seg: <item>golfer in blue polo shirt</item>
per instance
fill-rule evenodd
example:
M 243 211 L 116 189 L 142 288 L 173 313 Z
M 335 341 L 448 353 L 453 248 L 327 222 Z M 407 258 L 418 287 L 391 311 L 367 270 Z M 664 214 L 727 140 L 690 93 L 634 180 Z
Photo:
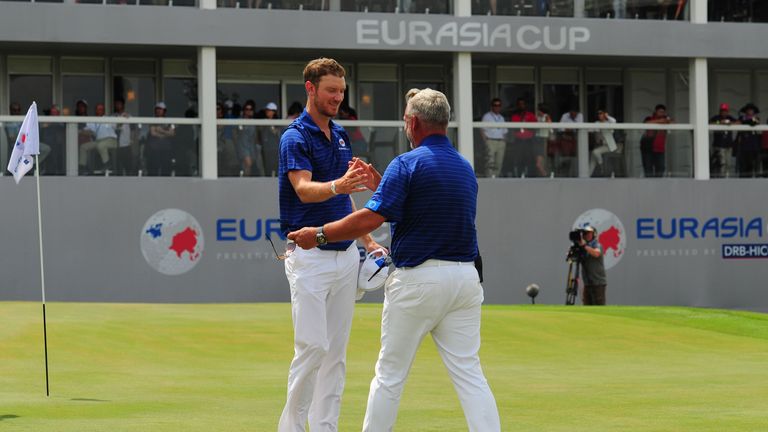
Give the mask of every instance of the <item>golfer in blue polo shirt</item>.
M 388 166 L 373 195 L 364 208 L 335 222 L 291 232 L 288 236 L 302 248 L 312 250 L 317 246 L 316 233 L 322 232 L 326 240 L 332 242 L 355 238 L 372 231 L 386 221 L 390 222 L 392 233 L 391 256 L 396 268 L 386 281 L 381 333 L 381 348 L 370 390 L 363 428 L 366 432 L 391 431 L 395 424 L 400 397 L 417 350 L 423 338 L 431 333 L 459 397 L 470 432 L 500 432 L 500 422 L 495 399 L 481 369 L 479 357 L 481 308 L 483 293 L 474 261 L 478 254 L 475 223 L 478 186 L 472 167 L 454 148 L 446 135 L 451 109 L 445 96 L 439 91 L 414 89 L 408 92 L 404 118 L 406 134 L 414 150 L 396 157 Z M 374 180 L 377 176 L 371 166 L 356 160 L 353 166 L 364 168 Z
M 286 251 L 285 271 L 290 286 L 294 335 L 294 356 L 289 370 L 287 398 L 278 426 L 278 432 L 304 432 L 308 421 L 312 432 L 336 432 L 345 375 L 345 360 L 355 301 L 360 254 L 352 239 L 327 241 L 321 230 L 315 233 L 315 249 Z M 351 166 L 352 157 L 349 138 L 343 128 L 331 120 L 337 113 L 346 89 L 344 68 L 333 59 L 321 58 L 309 62 L 304 71 L 305 88 L 308 95 L 307 109 L 286 129 L 281 138 L 279 161 L 279 196 L 281 227 L 284 233 L 308 226 L 317 226 L 346 216 L 354 211 L 354 205 L 349 194 L 369 188 L 375 190 L 374 182 L 380 178 L 371 176 L 369 167 Z M 360 238 L 369 252 L 380 247 L 366 232 Z

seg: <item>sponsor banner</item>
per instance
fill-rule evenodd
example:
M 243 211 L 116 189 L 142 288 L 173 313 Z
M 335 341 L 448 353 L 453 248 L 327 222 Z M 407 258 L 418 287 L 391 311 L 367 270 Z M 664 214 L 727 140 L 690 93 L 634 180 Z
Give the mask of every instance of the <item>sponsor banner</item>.
M 763 289 L 768 270 L 764 260 L 768 255 L 764 185 L 759 181 L 631 180 L 479 179 L 478 213 L 475 221 L 484 268 L 484 303 L 530 303 L 524 288 L 534 283 L 541 288 L 536 303 L 564 304 L 567 269 L 566 256 L 572 244 L 567 234 L 575 228 L 594 227 L 603 250 L 608 280 L 609 304 L 709 306 L 768 310 L 768 290 Z M 203 180 L 147 178 L 64 178 L 41 178 L 46 275 L 51 286 L 47 293 L 52 301 L 185 302 L 290 301 L 290 293 L 280 255 L 286 244 L 279 230 L 277 183 L 271 178 Z M 36 300 L 39 296 L 39 262 L 36 242 L 26 241 L 37 236 L 36 225 L 25 223 L 34 204 L 34 182 L 15 184 L 9 175 L 0 180 L 0 196 L 13 205 L 0 215 L 6 242 L 19 248 L 1 255 L 0 273 L 8 276 L 0 288 L 0 300 Z M 388 224 L 373 232 L 377 243 L 391 246 Z M 352 195 L 361 209 L 371 193 Z M 366 295 L 365 301 L 382 301 L 382 291 Z
M 722 247 L 722 254 L 724 259 L 736 259 L 759 258 L 763 259 L 768 258 L 768 244 L 724 244 Z

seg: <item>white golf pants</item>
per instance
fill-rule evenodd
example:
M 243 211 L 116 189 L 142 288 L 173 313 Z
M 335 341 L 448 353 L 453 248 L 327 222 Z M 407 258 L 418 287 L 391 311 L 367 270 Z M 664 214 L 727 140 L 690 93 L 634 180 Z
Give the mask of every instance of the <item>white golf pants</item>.
M 483 300 L 483 292 L 474 264 L 435 260 L 429 260 L 417 267 L 396 269 L 387 280 L 381 330 L 381 348 L 370 390 L 363 427 L 363 432 L 387 432 L 393 430 L 402 391 L 418 348 L 427 332 L 431 334 L 456 390 L 471 432 L 500 432 L 500 422 L 495 399 L 482 372 L 479 357 L 481 304 Z
M 316 248 L 309 250 L 298 248 L 285 260 L 285 269 L 291 292 L 291 296 L 295 354 L 289 369 L 287 400 L 279 422 L 278 432 L 304 432 L 308 419 L 311 432 L 336 432 L 345 377 L 346 350 L 354 309 L 360 255 L 354 242 L 346 251 L 324 251 Z

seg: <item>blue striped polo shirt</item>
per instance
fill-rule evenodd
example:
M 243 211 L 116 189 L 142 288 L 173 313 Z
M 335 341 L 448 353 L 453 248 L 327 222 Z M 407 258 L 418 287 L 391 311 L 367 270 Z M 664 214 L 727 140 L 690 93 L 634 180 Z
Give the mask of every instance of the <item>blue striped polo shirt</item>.
M 331 141 L 314 122 L 305 109 L 283 133 L 280 139 L 278 181 L 281 229 L 284 235 L 304 227 L 317 227 L 344 217 L 352 212 L 351 200 L 348 194 L 340 194 L 320 203 L 302 203 L 295 191 L 288 177 L 288 171 L 305 170 L 312 172 L 312 181 L 325 182 L 340 178 L 346 173 L 352 154 L 347 133 L 340 125 L 330 120 Z M 319 248 L 326 250 L 346 250 L 353 241 L 332 242 Z
M 407 153 L 398 156 L 388 166 L 377 189 L 365 207 L 385 217 L 390 224 L 392 233 L 391 256 L 396 267 L 414 267 L 429 259 L 468 262 L 473 261 L 478 253 L 475 222 L 478 186 L 474 172 L 468 161 L 456 151 L 447 137 L 443 135 L 432 135 L 425 138 L 418 147 Z

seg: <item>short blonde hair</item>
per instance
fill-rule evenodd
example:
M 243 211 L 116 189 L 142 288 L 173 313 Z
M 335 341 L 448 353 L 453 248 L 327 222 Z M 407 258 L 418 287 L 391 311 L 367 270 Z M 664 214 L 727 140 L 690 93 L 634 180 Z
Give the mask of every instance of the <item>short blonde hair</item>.
M 303 73 L 304 81 L 310 81 L 317 88 L 322 77 L 326 75 L 333 75 L 341 78 L 345 78 L 345 69 L 336 60 L 329 58 L 319 58 L 309 62 L 305 67 Z
M 447 97 L 441 92 L 427 88 L 428 89 L 419 89 L 413 88 L 406 93 L 406 102 L 410 109 L 410 114 L 416 116 L 425 123 L 444 128 L 446 128 L 450 120 L 451 110 Z

